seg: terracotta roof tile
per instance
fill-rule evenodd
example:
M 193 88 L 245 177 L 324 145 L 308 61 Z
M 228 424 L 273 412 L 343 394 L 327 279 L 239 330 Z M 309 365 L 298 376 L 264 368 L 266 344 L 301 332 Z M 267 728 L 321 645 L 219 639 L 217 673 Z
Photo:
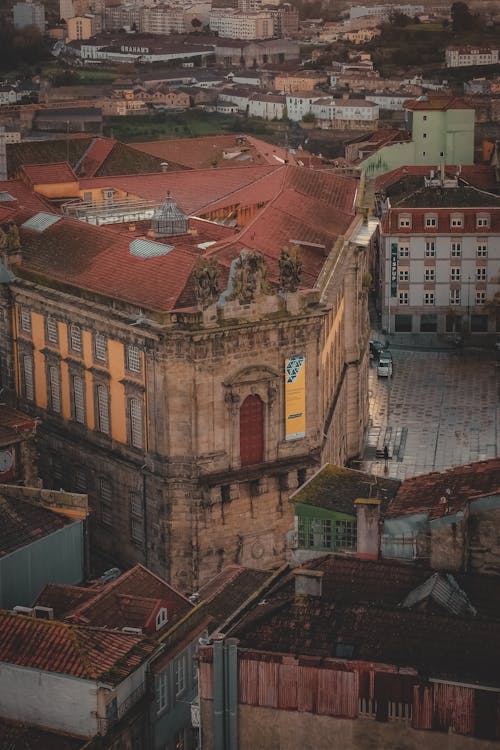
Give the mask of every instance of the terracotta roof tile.
M 412 235 L 423 234 L 432 235 L 441 234 L 461 236 L 465 234 L 479 235 L 484 234 L 500 234 L 500 204 L 498 207 L 490 206 L 485 202 L 484 207 L 470 208 L 459 205 L 453 208 L 436 208 L 431 206 L 426 208 L 415 208 L 411 206 L 396 206 L 386 213 L 381 223 L 381 227 L 384 234 Z M 490 215 L 490 226 L 476 226 L 476 215 L 483 212 Z M 463 225 L 454 227 L 451 226 L 451 216 L 455 213 L 463 214 Z M 399 227 L 399 215 L 406 216 L 411 213 L 411 227 Z M 427 214 L 432 214 L 437 217 L 437 227 L 426 227 L 425 218 Z
M 54 618 L 60 620 L 64 619 L 69 612 L 84 602 L 94 597 L 96 593 L 94 589 L 71 585 L 48 583 L 42 590 L 35 601 L 32 606 L 41 606 L 54 608 Z
M 58 673 L 89 680 L 99 680 L 114 685 L 118 684 L 141 665 L 156 649 L 155 643 L 140 636 L 90 627 L 81 627 L 59 622 L 54 620 L 50 621 L 0 611 L 0 661 L 32 669 Z
M 414 100 L 409 100 L 405 102 L 405 108 L 413 110 L 439 110 L 444 111 L 452 109 L 474 109 L 463 99 L 447 95 L 430 95 Z
M 93 139 L 83 157 L 78 163 L 77 168 L 78 175 L 82 177 L 93 177 L 113 150 L 117 141 L 113 139 L 97 138 Z
M 394 499 L 389 506 L 386 516 L 388 518 L 423 512 L 428 512 L 431 518 L 437 518 L 463 509 L 469 500 L 478 497 L 500 493 L 500 457 L 488 460 L 451 468 L 443 472 L 435 472 L 406 479 L 401 485 Z M 441 499 L 446 497 L 446 503 Z
M 6 220 L 12 220 L 21 221 L 35 213 L 50 210 L 47 203 L 20 180 L 8 180 L 6 181 L 0 181 L 0 192 L 5 192 L 10 194 L 16 200 L 0 203 L 0 210 L 5 209 L 11 213 Z M 0 214 L 0 221 L 4 221 Z
M 77 181 L 77 178 L 71 166 L 66 162 L 46 164 L 27 164 L 23 165 L 22 170 L 32 185 L 43 184 L 64 183 Z
M 41 506 L 9 496 L 8 490 L 4 489 L 0 495 L 0 512 L 2 520 L 0 527 L 0 558 L 16 550 L 29 545 L 63 528 L 74 521 L 67 517 Z

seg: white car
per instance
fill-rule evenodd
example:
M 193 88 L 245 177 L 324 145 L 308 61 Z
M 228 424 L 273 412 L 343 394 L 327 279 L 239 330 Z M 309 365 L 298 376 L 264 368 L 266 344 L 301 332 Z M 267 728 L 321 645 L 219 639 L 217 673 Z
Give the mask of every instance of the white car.
M 392 377 L 393 368 L 392 359 L 383 357 L 381 357 L 378 364 L 377 369 L 377 375 L 380 377 Z

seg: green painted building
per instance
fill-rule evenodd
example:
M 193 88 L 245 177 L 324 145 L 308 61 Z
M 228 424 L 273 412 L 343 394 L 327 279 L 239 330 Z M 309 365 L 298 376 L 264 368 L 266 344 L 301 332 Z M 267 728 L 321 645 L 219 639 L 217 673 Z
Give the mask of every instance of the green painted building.
M 365 159 L 360 165 L 366 172 L 367 177 L 374 178 L 384 173 L 403 166 L 423 166 L 436 167 L 441 164 L 450 165 L 469 165 L 474 163 L 474 139 L 475 111 L 464 100 L 447 95 L 425 96 L 406 102 L 405 106 L 407 127 L 411 140 L 383 147 Z

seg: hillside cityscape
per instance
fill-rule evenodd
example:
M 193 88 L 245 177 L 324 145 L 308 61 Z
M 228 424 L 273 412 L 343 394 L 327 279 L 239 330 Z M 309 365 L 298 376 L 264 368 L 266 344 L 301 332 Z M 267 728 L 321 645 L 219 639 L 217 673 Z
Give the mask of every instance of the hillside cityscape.
M 495 750 L 500 742 L 500 1 L 352 5 L 314 0 L 6 0 L 0 6 L 0 706 L 0 750 Z

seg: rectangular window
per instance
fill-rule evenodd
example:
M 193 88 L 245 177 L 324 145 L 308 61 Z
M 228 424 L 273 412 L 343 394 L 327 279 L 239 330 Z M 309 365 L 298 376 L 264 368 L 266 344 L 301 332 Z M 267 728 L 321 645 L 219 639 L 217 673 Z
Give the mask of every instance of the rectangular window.
M 460 257 L 462 253 L 461 252 L 461 242 L 457 241 L 451 243 L 451 256 L 454 257 Z
M 477 257 L 487 257 L 488 253 L 488 251 L 487 244 L 483 243 L 479 243 L 477 244 L 476 253 Z
M 428 257 L 435 257 L 435 241 L 433 240 L 427 240 L 425 244 L 425 256 Z
M 82 349 L 82 337 L 81 328 L 75 324 L 70 324 L 70 336 L 69 338 L 70 348 L 73 352 L 81 353 Z
M 452 217 L 450 222 L 450 226 L 453 228 L 462 227 L 463 223 L 463 221 L 462 217 Z
M 424 272 L 424 280 L 427 282 L 436 280 L 435 279 L 435 269 L 433 268 L 426 268 Z
M 47 342 L 58 346 L 59 341 L 58 330 L 58 326 L 57 322 L 54 318 L 49 316 L 46 320 L 46 332 Z
M 25 307 L 20 307 L 20 323 L 21 329 L 24 333 L 31 334 L 32 330 L 31 312 Z
M 144 539 L 144 520 L 142 500 L 140 494 L 136 492 L 131 492 L 129 496 L 130 520 L 131 539 L 138 543 L 143 543 Z
M 450 292 L 450 305 L 461 305 L 460 289 L 451 289 Z
M 432 216 L 434 217 L 426 217 L 425 220 L 425 227 L 428 228 L 432 228 L 437 227 L 437 217 Z
M 53 412 L 60 414 L 61 412 L 61 392 L 60 371 L 58 365 L 51 365 L 49 368 L 50 400 L 50 407 Z
M 409 303 L 409 293 L 406 291 L 401 291 L 403 292 L 399 292 L 399 304 L 402 305 L 408 305 Z
M 137 346 L 129 345 L 126 349 L 127 364 L 127 368 L 130 372 L 137 373 L 141 373 L 141 351 Z
M 434 305 L 435 303 L 435 293 L 433 292 L 425 292 L 424 295 L 424 305 Z
M 132 447 L 143 448 L 143 426 L 142 403 L 140 399 L 136 397 L 129 399 L 129 410 L 130 432 L 130 439 Z
M 94 349 L 95 359 L 98 361 L 107 362 L 108 350 L 107 337 L 100 333 L 96 333 L 94 341 Z
M 437 316 L 434 314 L 422 314 L 420 317 L 420 332 L 437 332 Z
M 476 291 L 476 305 L 481 305 L 485 304 L 486 300 L 486 292 L 484 291 Z
M 185 690 L 186 686 L 186 656 L 187 655 L 183 654 L 176 659 L 175 658 L 174 667 L 175 691 L 176 696 L 179 696 Z
M 112 513 L 112 491 L 111 482 L 106 478 L 101 478 L 99 481 L 100 507 L 100 514 L 102 523 L 108 525 L 112 525 L 113 518 Z
M 412 332 L 412 315 L 395 315 L 395 332 Z
M 81 493 L 86 494 L 88 489 L 87 479 L 86 474 L 84 469 L 79 468 L 75 470 L 74 477 L 74 491 L 77 493 Z
M 97 415 L 97 427 L 99 431 L 107 435 L 110 435 L 110 414 L 109 393 L 108 388 L 104 385 L 98 385 L 96 389 Z
M 72 383 L 74 415 L 74 420 L 81 424 L 85 424 L 85 386 L 83 378 L 80 376 L 72 376 Z
M 409 281 L 409 269 L 399 270 L 399 281 Z
M 487 268 L 476 268 L 476 280 L 479 281 L 486 281 L 487 279 Z
M 461 277 L 461 268 L 459 267 L 452 267 L 450 270 L 450 277 L 451 281 L 460 281 Z
M 157 713 L 163 712 L 168 706 L 168 667 L 166 670 L 157 675 L 155 681 L 156 705 Z
M 33 359 L 32 355 L 23 355 L 23 367 L 24 389 L 24 395 L 26 399 L 30 401 L 34 401 L 34 366 Z
M 479 227 L 488 227 L 489 225 L 489 218 L 485 216 L 482 217 L 478 216 L 476 220 L 476 226 Z
M 471 332 L 487 333 L 488 329 L 488 316 L 486 315 L 472 314 L 470 323 L 471 327 Z
M 400 244 L 402 245 L 399 245 L 399 257 L 403 258 L 404 257 L 409 257 L 409 245 L 404 244 Z
M 399 216 L 399 221 L 398 223 L 400 228 L 407 228 L 411 227 L 411 218 L 407 216 Z

